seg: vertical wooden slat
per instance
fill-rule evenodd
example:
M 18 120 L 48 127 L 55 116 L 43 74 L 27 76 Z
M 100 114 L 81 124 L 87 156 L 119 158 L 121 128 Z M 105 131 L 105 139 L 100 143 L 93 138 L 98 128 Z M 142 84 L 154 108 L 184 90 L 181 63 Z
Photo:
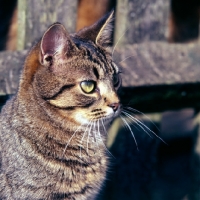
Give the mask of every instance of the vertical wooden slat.
M 124 1 L 117 0 L 117 2 L 115 14 L 115 26 L 114 39 L 114 43 L 118 46 L 125 44 L 127 44 L 127 40 L 125 36 L 126 34 L 126 29 L 128 28 L 128 24 L 127 18 L 129 10 L 128 9 L 128 4 L 129 0 L 122 0 Z
M 19 26 L 18 33 L 18 42 L 17 47 L 19 51 L 26 48 L 30 48 L 35 41 L 39 39 L 47 28 L 53 23 L 57 22 L 61 22 L 66 28 L 70 32 L 74 32 L 76 27 L 77 2 L 77 0 L 40 0 L 18 0 L 18 21 Z
M 121 45 L 139 43 L 147 41 L 161 41 L 166 40 L 167 32 L 167 28 L 169 12 L 170 2 L 169 0 L 122 0 L 124 1 L 118 0 L 117 3 L 116 15 L 115 32 L 115 43 L 118 43 L 119 47 Z
M 17 22 L 18 22 L 17 39 L 17 49 L 19 50 L 23 50 L 25 47 L 26 27 L 25 28 L 26 22 L 26 0 L 18 0 L 18 14 L 17 18 L 18 16 Z

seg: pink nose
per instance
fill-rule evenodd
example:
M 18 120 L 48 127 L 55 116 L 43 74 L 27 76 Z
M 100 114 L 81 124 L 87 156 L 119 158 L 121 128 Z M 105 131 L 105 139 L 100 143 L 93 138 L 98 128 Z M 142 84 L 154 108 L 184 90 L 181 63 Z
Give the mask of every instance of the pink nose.
M 113 103 L 109 105 L 108 106 L 112 108 L 115 113 L 118 109 L 120 104 L 118 103 Z

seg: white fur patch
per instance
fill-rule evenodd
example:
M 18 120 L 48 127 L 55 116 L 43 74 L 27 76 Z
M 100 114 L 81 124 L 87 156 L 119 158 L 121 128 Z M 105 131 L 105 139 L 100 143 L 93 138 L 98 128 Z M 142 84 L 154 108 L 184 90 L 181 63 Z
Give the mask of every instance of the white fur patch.
M 112 92 L 112 89 L 108 87 L 108 85 L 106 83 L 100 82 L 98 85 L 100 92 L 101 96 L 107 95 L 109 92 Z
M 75 120 L 81 124 L 84 125 L 84 124 L 88 124 L 89 122 L 88 118 L 87 120 L 86 117 L 84 117 L 82 113 L 77 113 L 75 116 Z

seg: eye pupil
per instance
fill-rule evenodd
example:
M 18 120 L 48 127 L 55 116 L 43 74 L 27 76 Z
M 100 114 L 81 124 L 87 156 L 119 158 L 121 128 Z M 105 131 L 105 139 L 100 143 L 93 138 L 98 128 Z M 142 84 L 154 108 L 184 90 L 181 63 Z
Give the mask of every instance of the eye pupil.
M 81 86 L 82 90 L 86 93 L 90 93 L 94 91 L 95 87 L 95 83 L 92 81 L 83 81 L 82 83 L 81 81 Z
M 114 84 L 118 83 L 116 82 L 118 81 L 116 76 L 114 76 Z
M 118 86 L 119 82 L 119 78 L 118 75 L 114 75 L 113 78 L 113 83 L 115 87 Z

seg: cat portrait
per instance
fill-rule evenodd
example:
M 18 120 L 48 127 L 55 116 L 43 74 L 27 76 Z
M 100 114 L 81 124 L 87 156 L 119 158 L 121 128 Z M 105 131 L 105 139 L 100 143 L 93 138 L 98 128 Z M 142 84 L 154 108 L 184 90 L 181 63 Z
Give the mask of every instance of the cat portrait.
M 180 2 L 175 0 L 163 2 L 155 0 L 153 4 L 149 1 L 126 1 L 102 0 L 97 2 L 93 0 L 79 0 L 68 8 L 68 2 L 55 6 L 47 1 L 49 5 L 42 6 L 37 2 L 37 8 L 42 8 L 41 17 L 44 23 L 35 21 L 35 8 L 32 3 L 28 3 L 30 7 L 26 12 L 32 11 L 31 21 L 36 22 L 24 32 L 29 36 L 30 41 L 21 33 L 21 38 L 16 39 L 17 18 L 21 16 L 20 6 L 16 7 L 16 1 L 7 2 L 8 7 L 13 13 L 12 20 L 2 17 L 2 25 L 11 22 L 10 28 L 7 37 L 10 42 L 6 44 L 6 39 L 2 37 L 2 49 L 17 50 L 16 41 L 14 47 L 11 40 L 13 32 L 17 43 L 25 38 L 23 50 L 9 55 L 12 62 L 5 62 L 7 55 L 2 60 L 2 76 L 7 75 L 0 82 L 4 84 L 6 95 L 0 94 L 0 199 L 36 199 L 121 200 L 147 200 L 166 200 L 170 199 L 181 200 L 199 200 L 199 168 L 200 164 L 199 147 L 197 139 L 199 114 L 192 109 L 174 110 L 170 113 L 167 109 L 182 108 L 180 104 L 190 94 L 189 89 L 181 91 L 181 102 L 169 96 L 165 87 L 171 87 L 171 83 L 177 83 L 174 78 L 182 76 L 178 73 L 175 77 L 173 66 L 182 68 L 181 61 L 185 67 L 190 59 L 185 48 L 181 49 L 180 56 L 176 56 L 177 51 L 170 47 L 171 43 L 193 41 L 198 35 L 199 12 L 196 1 L 191 2 L 188 10 L 187 0 Z M 29 30 L 40 31 L 39 39 L 35 39 Z M 99 18 L 114 8 L 116 13 L 111 12 L 101 18 Z M 166 84 L 166 76 L 172 81 Z M 2 6 L 1 10 L 7 13 L 6 8 Z M 57 20 L 48 19 L 55 15 Z M 194 29 L 192 23 L 193 19 L 197 19 L 194 24 Z M 67 26 L 71 23 L 73 30 Z M 193 57 L 198 58 L 192 51 Z M 34 40 L 34 45 L 29 48 Z M 184 20 L 191 16 L 190 20 Z M 48 14 L 51 9 L 53 13 Z M 9 78 L 13 80 L 7 82 Z M 16 93 L 16 84 L 18 88 Z
M 81 200 L 94 199 L 101 189 L 105 179 L 107 168 L 109 164 L 109 158 L 106 146 L 107 129 L 110 123 L 119 115 L 121 108 L 120 101 L 117 92 L 121 84 L 120 71 L 116 64 L 113 62 L 109 47 L 111 46 L 113 30 L 113 11 L 92 25 L 83 29 L 78 32 L 70 35 L 61 23 L 55 23 L 48 28 L 40 40 L 30 51 L 26 58 L 20 79 L 18 91 L 6 104 L 2 109 L 0 119 L 0 199 L 77 199 Z

